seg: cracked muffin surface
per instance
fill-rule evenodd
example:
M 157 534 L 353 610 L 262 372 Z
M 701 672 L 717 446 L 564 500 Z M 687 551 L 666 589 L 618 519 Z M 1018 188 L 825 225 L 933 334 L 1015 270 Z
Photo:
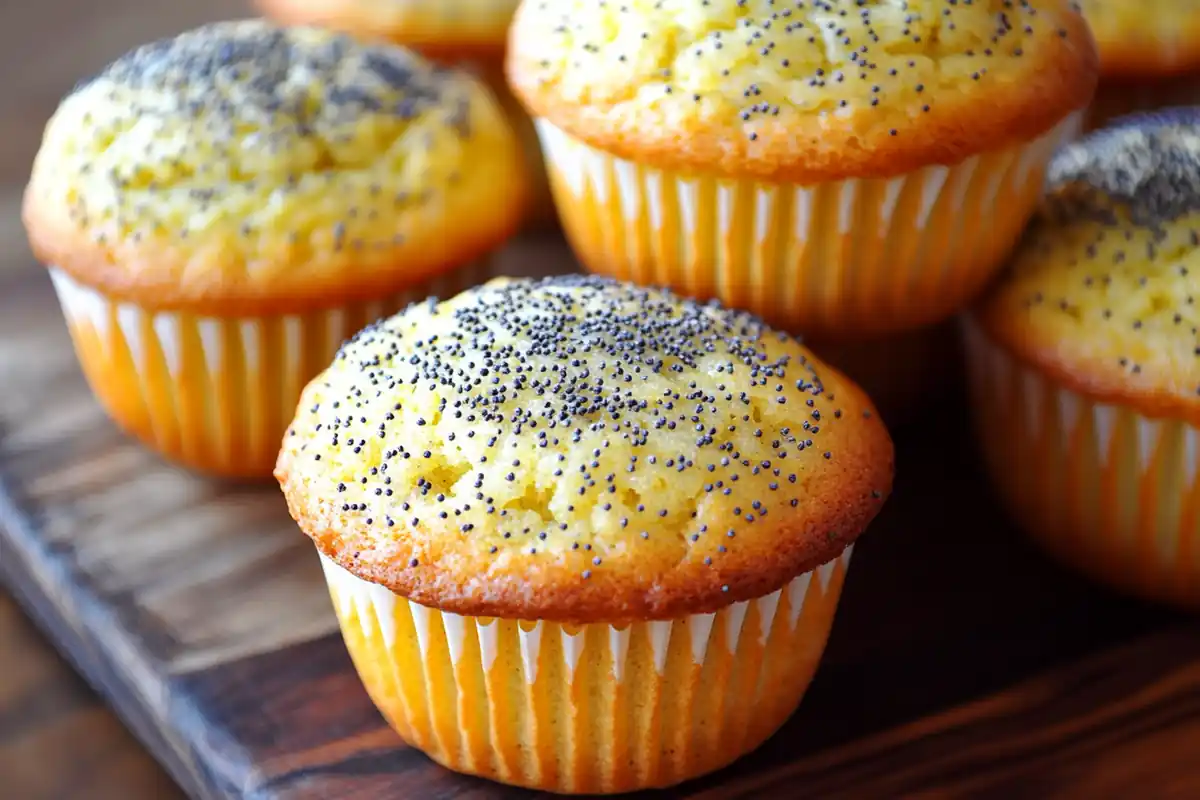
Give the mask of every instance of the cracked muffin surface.
M 359 43 L 346 36 L 311 28 L 283 28 L 260 20 L 216 23 L 133 50 L 70 93 L 48 124 L 25 197 L 24 215 L 33 248 L 41 260 L 106 293 L 155 307 L 174 307 L 225 315 L 327 303 L 329 296 L 367 300 L 476 258 L 506 239 L 519 223 L 525 189 L 519 145 L 497 102 L 483 85 L 464 73 L 443 69 L 399 47 Z
M 853 177 L 886 177 L 931 164 L 952 164 L 977 153 L 1041 135 L 1089 100 L 1096 83 L 1096 51 L 1085 21 L 1065 0 L 1022 1 L 1003 0 L 898 2 L 875 0 L 822 0 L 797 4 L 762 0 L 630 0 L 626 2 L 529 0 L 520 6 L 510 32 L 508 73 L 515 90 L 532 112 L 593 146 L 632 160 L 647 160 L 663 166 L 801 182 Z
M 423 303 L 361 332 L 305 391 L 276 468 L 293 515 L 323 553 L 354 574 L 420 603 L 463 614 L 583 622 L 662 618 L 710 611 L 781 588 L 787 581 L 836 557 L 863 531 L 890 492 L 893 466 L 892 441 L 864 393 L 798 344 L 746 314 L 600 278 L 578 276 L 540 280 L 497 280 L 442 303 Z

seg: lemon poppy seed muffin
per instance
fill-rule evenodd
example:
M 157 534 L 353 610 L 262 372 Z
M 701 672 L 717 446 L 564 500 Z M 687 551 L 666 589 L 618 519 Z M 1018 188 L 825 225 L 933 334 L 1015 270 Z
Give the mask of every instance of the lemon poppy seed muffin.
M 445 302 L 423 304 L 362 331 L 305 390 L 275 470 L 293 515 L 320 552 L 350 653 L 373 701 L 403 738 L 448 767 L 514 784 L 563 792 L 612 792 L 668 785 L 720 767 L 761 743 L 792 713 L 812 676 L 829 631 L 852 545 L 890 492 L 894 458 L 888 433 L 859 389 L 816 359 L 793 338 L 773 332 L 749 315 L 595 277 L 574 276 L 540 280 L 497 280 Z
M 1044 164 L 1089 101 L 1096 79 L 1096 54 L 1086 23 L 1064 0 L 902 3 L 856 0 L 781 5 L 764 0 L 598 2 L 526 0 L 513 20 L 507 64 L 509 80 L 539 126 L 561 217 L 582 262 L 594 271 L 644 282 L 665 283 L 696 297 L 714 297 L 761 314 L 772 324 L 820 337 L 890 333 L 944 320 L 976 292 L 1010 250 L 1039 196 Z
M 1148 597 L 1200 607 L 1200 487 L 1196 486 L 1200 416 L 1200 316 L 1195 300 L 1200 288 L 1200 114 L 1190 109 L 1125 119 L 1063 150 L 1050 169 L 1050 195 L 1011 271 L 977 309 L 967 327 L 979 432 L 995 482 L 1016 515 L 1054 554 L 1109 583 Z
M 506 111 L 524 149 L 532 197 L 528 207 L 529 222 L 538 228 L 552 224 L 556 217 L 536 132 L 527 114 L 508 89 L 503 72 L 503 61 L 508 27 L 520 0 L 256 0 L 264 14 L 285 23 L 324 26 L 363 38 L 388 41 L 418 50 L 424 55 L 444 63 L 469 70 L 487 83 Z
M 301 389 L 354 330 L 435 290 L 454 293 L 486 273 L 485 255 L 515 230 L 525 189 L 515 138 L 487 89 L 469 76 L 441 69 L 398 47 L 367 45 L 324 31 L 248 21 L 215 24 L 134 50 L 67 95 L 47 126 L 24 198 L 24 221 L 33 250 L 51 272 L 88 381 L 115 420 L 163 453 L 192 466 L 223 474 L 269 477 L 280 437 Z
M 1200 100 L 1200 4 L 1197 0 L 1080 0 L 1079 5 L 1093 32 L 1100 57 L 1102 78 L 1088 117 L 1088 127 L 1097 128 L 1118 117 L 1134 112 L 1194 103 Z

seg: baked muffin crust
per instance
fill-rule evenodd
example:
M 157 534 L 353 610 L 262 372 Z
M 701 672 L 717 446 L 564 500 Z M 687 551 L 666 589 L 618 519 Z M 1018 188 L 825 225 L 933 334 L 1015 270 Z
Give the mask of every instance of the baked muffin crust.
M 1127 118 L 1063 149 L 1052 162 L 1048 179 L 1049 194 L 1011 270 L 982 305 L 977 316 L 990 336 L 1021 358 L 1046 371 L 1072 389 L 1093 398 L 1129 405 L 1150 416 L 1176 416 L 1200 422 L 1200 281 L 1200 115 L 1187 109 Z
M 293 515 L 323 554 L 354 574 L 422 604 L 462 614 L 576 622 L 618 622 L 709 612 L 739 600 L 762 596 L 839 555 L 874 517 L 892 487 L 893 453 L 889 435 L 862 391 L 822 364 L 793 338 L 773 332 L 746 314 L 600 278 L 575 276 L 541 280 L 497 280 L 441 304 L 430 302 L 364 330 L 305 391 L 275 470 Z
M 24 217 L 35 254 L 89 286 L 154 308 L 179 308 L 221 315 L 280 312 L 380 296 L 475 258 L 504 240 L 519 223 L 526 186 L 518 144 L 501 110 L 485 87 L 467 75 L 441 69 L 398 47 L 362 44 L 325 30 L 280 27 L 258 20 L 214 24 L 134 50 L 73 91 L 49 122 L 25 196 Z
M 702 0 L 603 2 L 599 0 L 528 0 L 519 9 L 511 29 L 507 72 L 515 91 L 530 109 L 579 140 L 621 157 L 660 167 L 802 183 L 858 177 L 890 177 L 932 164 L 954 164 L 974 154 L 1036 138 L 1089 101 L 1096 83 L 1096 53 L 1086 22 L 1063 0 L 985 0 L 894 3 L 877 0 Z
M 1200 3 L 1195 0 L 1078 0 L 1078 4 L 1091 28 L 1099 51 L 1102 74 L 1107 77 L 1157 77 L 1180 74 L 1200 69 Z

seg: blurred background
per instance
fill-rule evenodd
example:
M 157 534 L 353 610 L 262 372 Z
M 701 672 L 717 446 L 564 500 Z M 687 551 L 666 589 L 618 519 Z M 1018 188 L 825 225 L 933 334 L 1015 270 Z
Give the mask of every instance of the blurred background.
M 20 220 L 21 195 L 45 123 L 64 94 L 77 82 L 133 46 L 212 20 L 250 15 L 245 0 L 6 0 L 0 3 L 0 124 L 0 292 L 26 272 L 38 269 L 28 250 Z M 5 592 L 0 588 L 0 775 L 0 797 L 16 800 L 180 798 L 184 795 L 100 700 L 46 642 Z M 6 384 L 0 352 L 0 388 Z M 0 349 L 20 345 L 0 342 Z

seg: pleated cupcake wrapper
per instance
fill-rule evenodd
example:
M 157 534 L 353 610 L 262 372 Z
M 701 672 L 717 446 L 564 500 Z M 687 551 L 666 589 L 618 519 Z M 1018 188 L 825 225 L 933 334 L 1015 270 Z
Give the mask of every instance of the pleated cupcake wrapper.
M 991 478 L 1016 517 L 1051 553 L 1107 584 L 1152 599 L 1200 607 L 1200 487 L 1197 483 L 1200 430 L 1181 420 L 1151 418 L 1125 407 L 1097 402 L 1068 389 L 1020 362 L 988 338 L 975 322 L 966 320 L 964 330 L 977 433 Z
M 419 286 L 373 301 L 307 313 L 258 317 L 223 318 L 148 309 L 110 297 L 79 282 L 55 267 L 49 270 L 83 370 L 94 393 L 119 425 L 165 456 L 204 471 L 230 476 L 265 477 L 271 474 L 281 442 L 305 384 L 329 364 L 340 345 L 362 327 L 432 294 L 447 297 L 488 278 L 488 265 L 481 261 Z
M 814 674 L 832 624 L 852 548 L 841 556 L 763 598 L 734 604 L 718 612 L 619 627 L 466 617 L 421 606 L 357 577 L 322 556 L 322 563 L 348 649 L 370 697 L 394 729 L 407 741 L 449 768 L 513 784 L 559 792 L 612 792 L 668 785 L 720 768 L 763 742 L 793 713 Z
M 810 334 L 881 333 L 911 328 L 945 319 L 972 297 L 1007 256 L 1028 219 L 1042 191 L 1045 166 L 1058 144 L 1074 135 L 1080 120 L 1076 113 L 1035 142 L 976 156 L 954 166 L 931 166 L 894 179 L 855 179 L 811 185 L 777 184 L 676 173 L 630 162 L 584 144 L 542 118 L 536 121 L 560 218 L 579 258 L 587 269 L 644 284 L 666 285 L 692 297 L 711 298 L 757 313 L 776 325 Z

